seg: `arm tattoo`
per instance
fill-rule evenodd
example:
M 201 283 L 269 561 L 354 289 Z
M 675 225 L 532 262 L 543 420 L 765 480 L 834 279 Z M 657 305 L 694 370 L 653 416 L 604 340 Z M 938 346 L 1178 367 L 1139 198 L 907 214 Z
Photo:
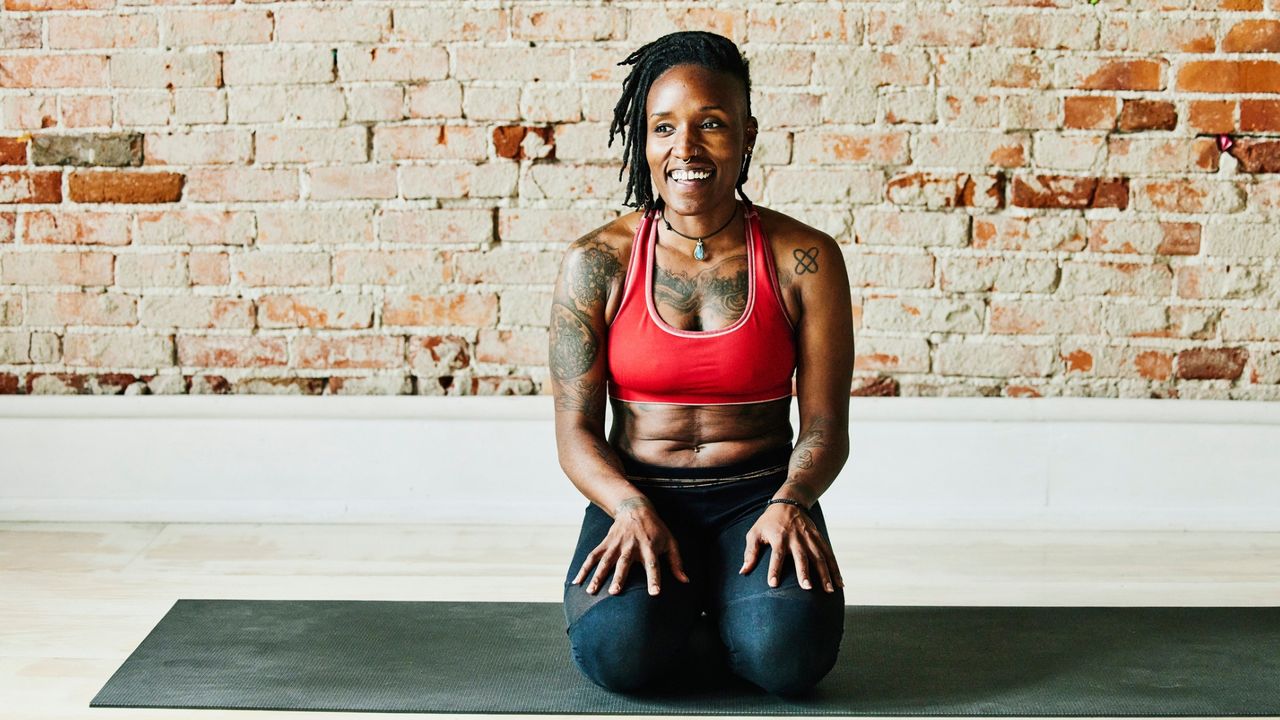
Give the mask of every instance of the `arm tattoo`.
M 794 271 L 797 275 L 811 272 L 816 274 L 818 271 L 817 255 L 818 257 L 819 248 L 815 246 L 804 250 L 798 248 L 793 250 L 793 257 L 798 261 Z
M 557 299 L 552 305 L 551 340 L 550 356 L 552 372 L 562 381 L 578 377 L 586 373 L 594 363 L 599 351 L 599 341 L 590 324 L 590 319 L 587 314 L 567 302 Z
M 602 388 L 603 383 L 580 380 L 562 380 L 560 384 L 560 392 L 555 395 L 555 409 L 561 411 L 578 411 L 590 417 L 603 417 L 604 411 L 604 402 Z
M 819 416 L 812 419 L 808 427 L 798 440 L 792 452 L 789 470 L 789 474 L 795 471 L 807 471 L 814 467 L 813 451 L 827 447 L 828 443 L 827 434 L 830 428 L 831 423 L 829 418 Z M 812 493 L 808 485 L 792 475 L 784 484 L 798 490 L 807 497 Z

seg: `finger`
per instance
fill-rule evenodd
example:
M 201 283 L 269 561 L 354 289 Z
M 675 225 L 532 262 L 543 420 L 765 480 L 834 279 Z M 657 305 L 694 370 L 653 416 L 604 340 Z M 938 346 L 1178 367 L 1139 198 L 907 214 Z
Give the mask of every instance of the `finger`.
M 750 532 L 746 535 L 746 546 L 744 554 L 744 562 L 743 566 L 740 570 L 740 574 L 748 574 L 757 562 L 759 549 L 759 542 L 757 536 Z
M 808 550 L 809 554 L 813 559 L 813 564 L 817 571 L 821 585 L 829 593 L 834 591 L 831 575 L 828 566 L 828 559 L 819 543 L 810 541 Z
M 838 587 L 844 587 L 844 583 L 835 554 L 829 542 L 824 537 L 822 540 L 822 546 L 825 552 L 828 564 L 831 570 L 833 580 Z
M 586 575 L 591 566 L 595 563 L 598 554 L 602 551 L 602 547 L 597 547 L 587 555 L 582 566 L 574 578 L 572 584 L 579 584 Z
M 782 554 L 779 550 L 778 545 L 770 544 L 771 550 L 768 572 L 768 583 L 770 587 L 778 587 L 779 583 L 779 575 L 783 563 Z
M 630 568 L 631 560 L 631 556 L 629 551 L 624 551 L 618 558 L 614 575 L 614 580 L 610 588 L 609 593 L 615 595 L 620 593 L 625 583 Z
M 808 559 L 803 545 L 797 541 L 793 541 L 790 546 L 790 551 L 796 567 L 796 572 L 799 583 L 801 587 L 807 590 L 812 589 L 812 584 L 809 577 Z
M 677 546 L 673 541 L 668 551 L 668 559 L 671 565 L 673 574 L 680 580 L 685 583 L 692 582 L 683 567 L 683 562 Z
M 642 545 L 640 549 L 645 572 L 648 583 L 650 595 L 657 595 L 660 591 L 660 570 L 657 558 L 650 546 Z
M 613 555 L 613 550 L 611 548 L 606 550 L 599 559 L 594 575 L 588 586 L 587 593 L 594 594 L 604 583 L 605 579 L 611 570 Z

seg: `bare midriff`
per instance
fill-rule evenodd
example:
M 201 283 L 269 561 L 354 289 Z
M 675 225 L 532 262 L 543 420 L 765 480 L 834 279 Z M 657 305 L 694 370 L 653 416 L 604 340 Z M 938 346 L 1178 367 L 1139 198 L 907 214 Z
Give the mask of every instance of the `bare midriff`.
M 641 462 L 669 467 L 710 467 L 730 464 L 751 458 L 759 453 L 791 442 L 790 398 L 750 404 L 689 406 L 654 403 L 636 403 L 610 398 L 613 420 L 608 441 L 618 454 Z

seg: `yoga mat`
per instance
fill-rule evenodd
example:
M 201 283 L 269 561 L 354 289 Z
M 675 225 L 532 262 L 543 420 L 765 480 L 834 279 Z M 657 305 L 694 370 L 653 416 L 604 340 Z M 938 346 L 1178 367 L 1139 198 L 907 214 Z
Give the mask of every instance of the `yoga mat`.
M 782 700 L 733 677 L 716 675 L 716 665 L 691 656 L 684 678 L 693 686 L 635 695 L 613 694 L 592 684 L 571 663 L 561 603 L 244 600 L 179 599 L 91 702 L 96 707 L 487 713 L 822 715 L 1223 716 L 1280 715 L 1280 607 L 1068 607 L 848 606 L 839 662 L 810 697 Z

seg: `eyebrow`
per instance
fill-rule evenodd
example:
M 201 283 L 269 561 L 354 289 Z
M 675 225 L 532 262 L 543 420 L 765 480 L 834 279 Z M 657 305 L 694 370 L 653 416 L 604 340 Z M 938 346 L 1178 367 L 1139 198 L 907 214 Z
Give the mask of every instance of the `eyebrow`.
M 714 109 L 724 111 L 724 107 L 717 105 L 705 105 L 697 109 L 700 111 L 705 111 Z M 659 111 L 651 114 L 649 117 L 657 117 L 671 115 L 671 111 Z

